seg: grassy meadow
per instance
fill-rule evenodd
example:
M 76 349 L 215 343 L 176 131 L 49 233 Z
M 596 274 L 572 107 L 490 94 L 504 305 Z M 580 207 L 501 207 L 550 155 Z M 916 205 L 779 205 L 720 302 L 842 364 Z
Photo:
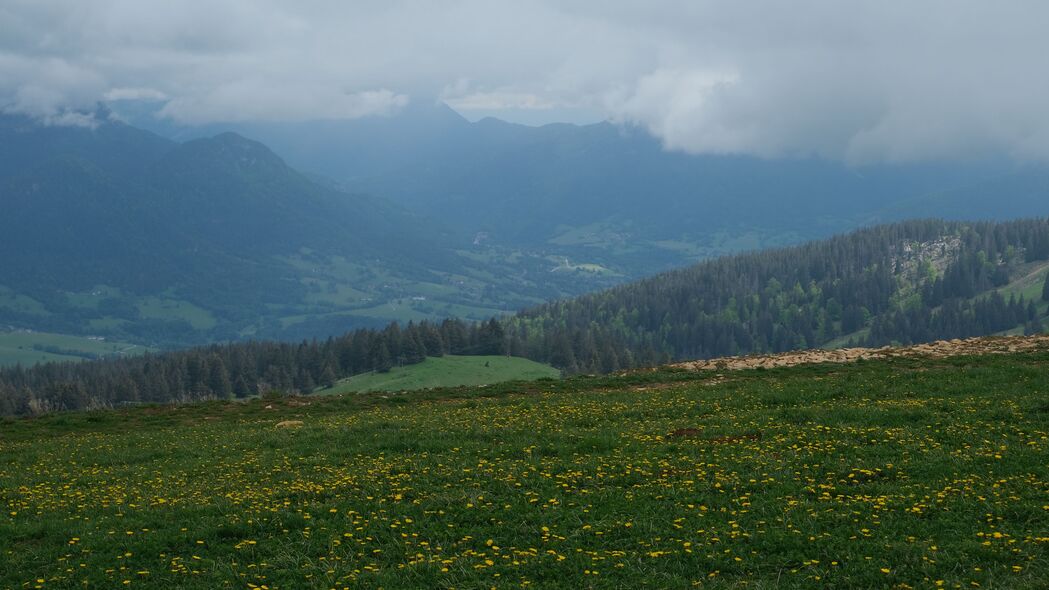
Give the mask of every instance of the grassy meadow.
M 1049 352 L 939 360 L 903 359 L 717 374 L 666 369 L 615 376 L 536 381 L 396 394 L 359 394 L 135 408 L 0 422 L 0 588 L 968 588 L 1045 588 L 1049 580 Z M 301 421 L 301 426 L 277 427 L 281 421 Z
M 318 393 L 331 394 L 356 392 L 393 391 L 416 390 L 440 387 L 479 386 L 516 380 L 531 380 L 560 377 L 560 371 L 550 366 L 519 357 L 497 356 L 466 356 L 447 355 L 438 358 L 430 357 L 420 363 L 401 367 L 395 367 L 386 373 L 370 373 L 358 375 L 337 382 L 334 387 L 322 390 Z
M 86 337 L 40 332 L 9 331 L 0 333 L 0 366 L 8 366 L 18 364 L 26 366 L 47 362 L 80 361 L 97 356 L 106 356 L 124 354 L 142 354 L 149 348 L 124 342 L 93 340 Z

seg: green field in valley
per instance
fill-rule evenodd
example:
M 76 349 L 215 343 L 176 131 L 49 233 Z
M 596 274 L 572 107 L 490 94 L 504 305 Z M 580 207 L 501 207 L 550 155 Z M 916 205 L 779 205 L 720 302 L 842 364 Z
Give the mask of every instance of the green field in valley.
M 124 342 L 117 342 L 70 335 L 27 331 L 12 331 L 0 333 L 0 366 L 8 366 L 19 364 L 27 366 L 45 362 L 78 361 L 106 356 L 129 354 L 141 354 L 149 348 Z
M 743 588 L 1045 588 L 1049 572 L 1049 351 L 945 359 L 909 358 L 721 373 L 663 369 L 609 377 L 588 377 L 407 393 L 299 397 L 78 413 L 0 422 L 0 588 Z
M 1022 297 L 1027 301 L 1036 301 L 1041 314 L 1049 314 L 1049 301 L 1041 300 L 1042 292 L 1049 269 L 1049 263 L 1037 262 L 1025 266 L 1018 277 L 1005 286 L 997 290 L 1006 298 L 1013 296 Z
M 421 363 L 400 367 L 395 367 L 386 373 L 370 373 L 354 376 L 339 382 L 332 388 L 320 391 L 327 394 L 354 392 L 415 390 L 438 387 L 478 386 L 516 380 L 530 380 L 560 377 L 560 371 L 552 367 L 523 358 L 502 356 L 463 356 L 448 355 L 441 357 L 430 357 Z

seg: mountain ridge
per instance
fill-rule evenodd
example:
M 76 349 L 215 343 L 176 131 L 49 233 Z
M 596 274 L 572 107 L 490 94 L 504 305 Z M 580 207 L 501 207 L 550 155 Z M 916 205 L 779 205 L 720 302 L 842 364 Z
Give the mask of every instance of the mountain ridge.
M 22 116 L 0 115 L 0 201 L 7 213 L 0 220 L 0 248 L 13 257 L 0 271 L 0 286 L 30 299 L 43 312 L 30 314 L 25 306 L 6 307 L 0 300 L 0 324 L 74 334 L 102 335 L 152 344 L 186 344 L 270 334 L 327 335 L 354 326 L 384 324 L 383 318 L 400 313 L 398 304 L 383 308 L 385 302 L 409 299 L 408 313 L 423 318 L 441 313 L 415 311 L 428 305 L 430 293 L 444 306 L 458 306 L 458 315 L 490 313 L 500 299 L 537 302 L 535 296 L 510 291 L 504 284 L 521 283 L 516 270 L 464 256 L 444 230 L 389 200 L 318 184 L 289 166 L 264 144 L 230 132 L 178 143 L 106 118 L 92 127 L 49 126 Z M 204 313 L 213 329 L 203 333 L 185 322 L 189 313 Z M 315 321 L 320 317 L 332 317 L 332 329 Z
M 1032 196 L 1014 200 L 1007 218 L 1049 214 L 1049 187 L 1020 181 L 997 189 L 986 184 L 991 178 L 1016 172 L 1017 164 L 1002 160 L 851 164 L 816 158 L 769 159 L 740 155 L 693 155 L 671 150 L 641 127 L 613 123 L 522 125 L 488 117 L 471 123 L 442 103 L 412 101 L 402 112 L 347 121 L 213 124 L 199 129 L 181 128 L 183 134 L 210 132 L 226 127 L 263 140 L 295 166 L 332 179 L 351 190 L 382 195 L 467 237 L 485 234 L 488 247 L 527 250 L 601 265 L 629 279 L 684 265 L 712 255 L 820 238 L 874 223 L 933 216 L 979 218 L 995 214 L 994 207 L 957 205 L 1006 200 L 1027 190 Z

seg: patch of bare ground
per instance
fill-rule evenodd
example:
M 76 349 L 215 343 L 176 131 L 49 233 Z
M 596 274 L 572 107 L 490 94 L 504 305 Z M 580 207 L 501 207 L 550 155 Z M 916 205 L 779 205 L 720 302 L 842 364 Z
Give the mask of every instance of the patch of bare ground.
M 852 348 L 829 350 L 820 349 L 796 351 L 775 354 L 738 356 L 678 363 L 671 366 L 695 371 L 714 370 L 719 371 L 787 367 L 808 364 L 833 363 L 851 363 L 859 360 L 915 357 L 932 358 L 992 354 L 1003 354 L 1041 350 L 1049 350 L 1049 335 L 1024 336 L 985 337 L 939 341 L 906 347 Z

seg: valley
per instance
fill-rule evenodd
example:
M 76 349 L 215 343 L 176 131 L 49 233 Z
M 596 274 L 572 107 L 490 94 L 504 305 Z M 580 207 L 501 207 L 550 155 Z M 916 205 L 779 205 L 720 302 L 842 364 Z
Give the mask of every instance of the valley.
M 379 328 L 392 321 L 439 321 L 448 317 L 479 321 L 594 292 L 718 257 L 790 246 L 918 212 L 932 201 L 944 211 L 964 210 L 977 217 L 994 216 L 963 204 L 980 201 L 981 190 L 1006 191 L 1012 214 L 1045 214 L 1040 168 L 1016 170 L 996 164 L 960 167 L 941 164 L 872 167 L 861 171 L 818 160 L 768 162 L 745 157 L 700 157 L 668 152 L 644 132 L 610 125 L 525 127 L 489 120 L 470 124 L 443 105 L 415 105 L 394 117 L 342 122 L 323 131 L 313 126 L 244 124 L 182 129 L 158 127 L 142 112 L 129 118 L 164 135 L 120 122 L 120 102 L 91 114 L 99 124 L 96 128 L 46 126 L 22 116 L 0 115 L 0 134 L 6 145 L 0 183 L 13 214 L 0 221 L 0 247 L 16 256 L 0 272 L 0 323 L 16 328 L 109 339 L 159 349 L 250 339 L 298 340 L 334 336 L 359 328 Z M 62 239 L 46 238 L 41 226 L 74 228 Z M 297 142 L 306 127 L 317 137 L 310 147 Z M 877 208 L 865 206 L 865 195 L 884 195 Z M 267 140 L 278 151 L 229 129 Z M 383 149 L 369 151 L 381 136 Z
M 141 359 L 131 356 L 82 365 L 31 367 L 0 371 L 0 414 L 33 415 L 52 411 L 278 394 L 306 394 L 341 383 L 340 390 L 395 387 L 403 374 L 405 387 L 493 382 L 477 364 L 455 365 L 448 357 L 498 356 L 520 365 L 536 363 L 563 375 L 612 373 L 621 370 L 729 356 L 809 350 L 908 345 L 989 335 L 1044 334 L 1049 318 L 1049 218 L 1005 222 L 914 221 L 877 226 L 797 246 L 725 256 L 586 295 L 543 303 L 506 315 L 494 306 L 471 317 L 469 308 L 449 302 L 439 289 L 423 291 L 404 282 L 398 291 L 390 274 L 371 276 L 383 282 L 384 299 L 367 300 L 365 291 L 333 288 L 321 263 L 299 267 L 314 277 L 304 307 L 276 307 L 264 330 L 242 331 L 228 341 L 168 351 Z M 144 313 L 181 314 L 200 320 L 199 308 L 155 296 L 126 308 L 129 325 L 150 325 Z M 67 298 L 81 306 L 120 310 L 112 290 L 97 285 L 91 294 Z M 563 271 L 542 273 L 567 279 L 576 274 L 595 274 L 585 266 L 562 260 Z M 26 355 L 24 350 L 11 357 L 27 361 L 63 359 Z M 432 381 L 419 375 L 443 372 L 453 381 Z M 310 330 L 340 331 L 339 335 L 318 340 Z M 11 305 L 32 308 L 25 296 L 7 298 Z M 450 312 L 466 319 L 429 319 Z M 298 337 L 284 340 L 268 336 L 275 332 Z
M 0 188 L 9 214 L 0 220 L 0 246 L 11 258 L 0 271 L 0 321 L 15 327 L 84 336 L 97 335 L 159 348 L 250 338 L 300 339 L 336 335 L 355 328 L 381 326 L 389 322 L 454 317 L 479 320 L 526 306 L 612 284 L 616 278 L 587 273 L 549 276 L 556 265 L 546 252 L 503 247 L 477 249 L 443 229 L 384 199 L 344 192 L 313 181 L 289 167 L 266 146 L 228 132 L 179 144 L 111 119 L 111 113 L 100 106 L 97 128 L 47 126 L 26 116 L 0 115 L 0 136 L 5 146 L 0 164 Z M 45 231 L 44 227 L 69 229 L 57 237 Z
M 109 341 L 99 337 L 83 337 L 18 330 L 16 331 L 0 331 L 0 367 L 16 365 L 29 366 L 41 363 L 92 360 L 141 354 L 151 349 L 130 343 Z

